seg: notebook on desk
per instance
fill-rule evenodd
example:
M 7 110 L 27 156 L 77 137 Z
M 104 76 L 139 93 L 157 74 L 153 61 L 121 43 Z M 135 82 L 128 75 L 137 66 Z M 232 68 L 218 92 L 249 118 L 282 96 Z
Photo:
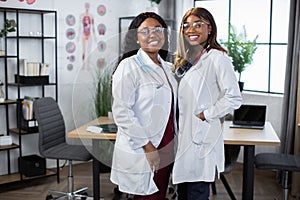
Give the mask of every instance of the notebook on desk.
M 97 133 L 109 133 L 113 134 L 117 133 L 117 128 L 116 124 L 99 124 L 97 125 L 92 125 L 87 127 L 86 129 L 88 132 Z
M 230 128 L 242 128 L 259 129 L 263 129 L 265 124 L 266 112 L 266 105 L 241 105 L 241 107 L 240 108 L 235 110 L 233 116 L 233 120 L 230 126 Z

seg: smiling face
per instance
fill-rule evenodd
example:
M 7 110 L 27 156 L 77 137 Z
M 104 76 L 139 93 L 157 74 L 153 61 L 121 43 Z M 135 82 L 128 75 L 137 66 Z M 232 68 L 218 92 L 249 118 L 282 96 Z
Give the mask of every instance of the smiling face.
M 157 54 L 158 52 L 163 46 L 165 42 L 164 31 L 161 24 L 155 19 L 153 18 L 146 18 L 140 25 L 137 30 L 137 40 L 143 50 L 144 51 L 148 54 L 153 54 L 153 53 Z
M 211 31 L 211 27 L 207 21 L 202 20 L 198 17 L 194 15 L 189 15 L 183 24 L 182 28 L 185 40 L 189 42 L 190 45 L 194 46 L 199 44 L 203 46 L 205 45 L 208 39 L 208 37 Z

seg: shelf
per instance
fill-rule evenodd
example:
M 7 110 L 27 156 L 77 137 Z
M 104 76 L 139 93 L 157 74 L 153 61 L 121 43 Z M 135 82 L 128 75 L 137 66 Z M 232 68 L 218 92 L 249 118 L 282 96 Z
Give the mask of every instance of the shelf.
M 14 182 L 18 182 L 22 181 L 20 179 L 20 173 L 15 173 L 11 174 L 5 175 L 0 175 L 0 184 L 6 184 Z M 56 175 L 56 169 L 47 169 L 46 172 L 46 174 L 37 176 L 30 177 L 26 177 L 24 174 L 22 177 L 23 181 L 28 180 L 36 179 L 37 178 L 42 178 L 50 176 Z
M 0 146 L 0 151 L 14 149 L 19 148 L 19 145 L 15 144 L 11 144 L 13 145 L 8 145 Z
M 11 133 L 25 135 L 34 134 L 38 132 L 28 132 L 24 130 L 17 128 L 13 128 L 9 130 Z
M 24 87 L 37 86 L 41 86 L 54 85 L 55 87 L 56 84 L 55 83 L 41 84 L 25 84 L 13 83 L 9 83 L 6 85 L 11 86 Z
M 15 36 L 8 36 L 5 38 L 10 39 L 55 39 L 55 37 L 51 36 L 17 36 L 19 37 Z
M 0 7 L 0 12 L 10 12 L 15 13 L 17 11 L 20 13 L 35 14 L 45 14 L 49 13 L 52 14 L 55 12 L 52 10 L 38 10 L 30 9 L 16 8 L 2 7 L 1 9 Z
M 7 56 L 3 55 L 1 56 L 0 57 L 1 58 L 17 58 L 17 56 L 13 55 L 5 55 Z
M 4 102 L 0 102 L 0 105 L 5 105 L 12 104 L 16 104 L 17 102 L 18 101 L 11 100 L 7 99 L 9 100 L 5 100 Z

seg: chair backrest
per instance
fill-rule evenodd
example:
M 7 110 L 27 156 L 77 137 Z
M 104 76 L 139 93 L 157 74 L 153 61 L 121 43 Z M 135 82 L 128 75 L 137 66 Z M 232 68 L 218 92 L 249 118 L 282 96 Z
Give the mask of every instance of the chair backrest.
M 39 131 L 39 146 L 40 154 L 43 156 L 48 157 L 44 153 L 46 150 L 50 148 L 59 144 L 64 143 L 66 142 L 65 131 L 65 125 L 63 117 L 61 113 L 61 111 L 57 103 L 53 98 L 49 97 L 44 97 L 34 101 L 33 106 L 34 114 L 36 119 L 38 123 Z

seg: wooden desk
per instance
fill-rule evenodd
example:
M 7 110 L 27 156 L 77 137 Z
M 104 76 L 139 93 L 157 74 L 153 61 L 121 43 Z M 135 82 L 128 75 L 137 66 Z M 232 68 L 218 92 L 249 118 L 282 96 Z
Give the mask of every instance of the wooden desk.
M 244 146 L 243 167 L 243 176 L 242 199 L 245 200 L 253 200 L 254 178 L 254 169 L 255 147 L 256 145 L 275 146 L 280 146 L 280 141 L 270 122 L 266 122 L 265 126 L 263 130 L 254 129 L 229 128 L 231 121 L 225 121 L 223 127 L 223 132 L 224 144 L 227 144 Z
M 101 139 L 115 140 L 116 138 L 116 134 L 115 134 L 107 133 L 109 134 L 103 133 L 99 134 L 86 131 L 87 127 L 92 125 L 103 124 L 107 124 L 114 123 L 114 121 L 109 119 L 106 117 L 99 117 L 99 118 L 89 122 L 72 131 L 68 133 L 68 138 L 73 138 L 98 139 L 103 140 Z
M 114 123 L 114 121 L 109 119 L 106 117 L 99 117 L 99 118 L 87 123 L 72 131 L 68 133 L 68 138 L 77 138 L 92 139 L 92 144 L 93 152 L 99 152 L 98 149 L 99 143 L 96 142 L 99 140 L 115 140 L 116 138 L 116 134 L 106 133 L 93 133 L 86 131 L 87 127 L 92 125 L 103 124 L 107 124 Z M 100 200 L 100 181 L 99 177 L 100 171 L 100 163 L 98 159 L 94 156 L 93 157 L 93 194 L 94 200 Z
M 280 141 L 270 122 L 266 122 L 264 130 L 255 129 L 251 129 L 229 128 L 231 121 L 225 121 L 223 127 L 223 135 L 225 144 L 238 145 L 244 146 L 243 175 L 243 183 L 242 200 L 253 200 L 254 176 L 254 169 L 255 145 L 280 146 Z M 98 134 L 87 132 L 86 129 L 88 126 L 98 124 L 104 124 L 113 123 L 113 120 L 110 120 L 106 117 L 100 117 L 68 133 L 68 138 L 88 138 L 92 139 L 93 143 L 93 151 L 96 152 L 97 145 L 95 145 L 97 140 L 102 140 L 104 139 L 113 140 L 117 139 L 115 134 Z M 93 191 L 94 199 L 99 200 L 100 198 L 100 186 L 99 175 L 100 171 L 99 166 L 99 161 L 94 158 L 93 161 Z

